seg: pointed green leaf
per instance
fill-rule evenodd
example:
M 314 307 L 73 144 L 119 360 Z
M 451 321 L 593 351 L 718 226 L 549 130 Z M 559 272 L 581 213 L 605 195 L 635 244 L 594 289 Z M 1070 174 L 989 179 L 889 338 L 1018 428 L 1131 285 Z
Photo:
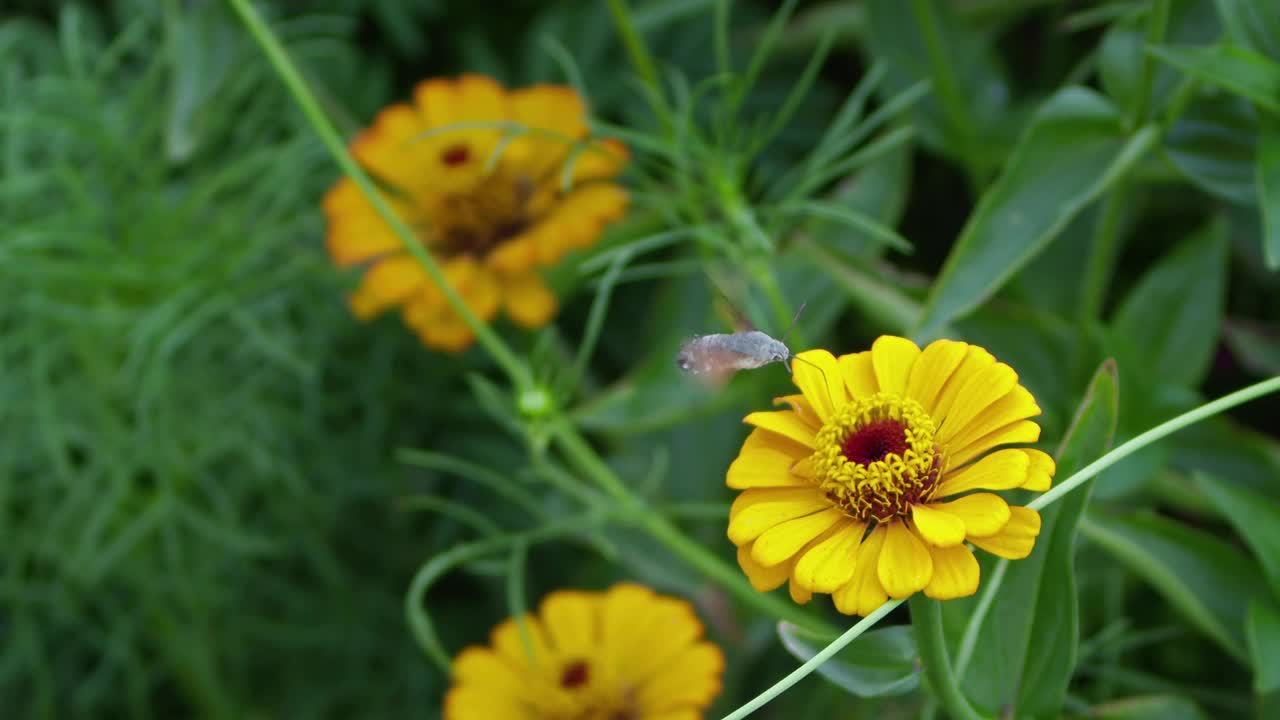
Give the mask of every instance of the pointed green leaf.
M 875 697 L 904 694 L 919 687 L 920 675 L 916 661 L 917 653 L 910 626 L 903 625 L 878 629 L 864 634 L 854 640 L 844 649 L 819 667 L 816 672 L 850 693 L 860 697 Z M 777 632 L 785 648 L 802 661 L 809 660 L 826 646 L 828 640 L 820 640 L 789 622 L 778 622 Z
M 1258 565 L 1238 548 L 1206 532 L 1190 528 L 1175 521 L 1152 515 L 1109 516 L 1092 514 L 1080 526 L 1087 538 L 1110 553 L 1149 583 L 1196 627 L 1233 657 L 1244 663 L 1248 660 L 1243 630 L 1249 599 L 1267 594 L 1268 589 Z
M 1259 695 L 1266 695 L 1280 690 L 1280 614 L 1273 603 L 1263 599 L 1255 599 L 1250 606 L 1246 629 L 1250 655 L 1255 674 L 1254 679 L 1254 690 Z
M 1228 250 L 1227 224 L 1218 219 L 1183 242 L 1152 268 L 1126 297 L 1116 312 L 1113 325 L 1118 335 L 1127 338 L 1140 355 L 1142 372 L 1160 384 L 1194 387 L 1199 385 L 1209 368 L 1219 337 L 1225 300 Z
M 1021 561 L 997 563 L 1005 566 L 1004 578 L 988 611 L 979 619 L 972 615 L 974 600 L 944 604 L 950 625 L 964 625 L 968 618 L 982 623 L 962 683 L 977 707 L 1006 712 L 1012 717 L 1052 718 L 1060 717 L 1078 646 L 1078 596 L 1076 590 L 1074 560 L 1076 526 L 1088 499 L 1092 481 L 1042 512 L 1042 530 L 1031 556 Z M 1110 446 L 1117 422 L 1118 388 L 1114 363 L 1107 361 L 1097 371 L 1058 452 L 1056 478 L 1065 478 L 1102 455 Z M 999 576 L 998 571 L 983 577 Z
M 1082 87 L 1067 87 L 1050 98 L 1037 113 L 999 178 L 983 196 L 966 224 L 932 290 L 916 338 L 932 338 L 940 327 L 983 302 L 1060 233 L 1074 218 L 1137 163 L 1155 143 L 1159 131 L 1150 126 L 1131 135 L 1126 135 L 1122 115 L 1106 98 Z
M 1246 98 L 1260 107 L 1280 114 L 1280 64 L 1252 50 L 1232 44 L 1211 47 L 1159 46 L 1148 47 L 1148 53 L 1200 80 L 1217 86 Z
M 1227 480 L 1196 473 L 1193 478 L 1196 487 L 1214 503 L 1253 552 L 1264 570 L 1273 594 L 1280 598 L 1280 504 L 1251 491 L 1245 487 Z
M 1267 268 L 1274 271 L 1280 268 L 1280 118 L 1263 116 L 1260 120 L 1256 161 L 1256 178 L 1258 201 L 1262 219 L 1263 231 L 1263 254 Z

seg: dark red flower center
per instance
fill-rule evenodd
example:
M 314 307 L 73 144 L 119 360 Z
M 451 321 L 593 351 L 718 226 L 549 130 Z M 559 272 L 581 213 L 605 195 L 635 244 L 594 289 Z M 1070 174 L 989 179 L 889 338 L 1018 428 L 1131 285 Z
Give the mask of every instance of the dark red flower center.
M 441 154 L 441 160 L 445 165 L 453 167 L 466 163 L 470 157 L 470 149 L 465 145 L 458 144 L 446 148 Z
M 589 679 L 588 664 L 584 661 L 576 661 L 567 665 L 562 674 L 560 682 L 562 686 L 567 689 L 573 689 L 581 686 L 587 683 Z
M 883 459 L 890 454 L 903 455 L 908 448 L 905 428 L 897 421 L 887 419 L 871 423 L 850 434 L 842 444 L 842 453 L 849 461 L 866 466 Z

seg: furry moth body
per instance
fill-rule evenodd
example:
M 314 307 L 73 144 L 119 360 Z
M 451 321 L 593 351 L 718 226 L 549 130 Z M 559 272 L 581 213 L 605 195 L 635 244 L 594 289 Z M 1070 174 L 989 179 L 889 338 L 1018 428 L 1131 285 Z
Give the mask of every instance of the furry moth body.
M 782 362 L 791 373 L 789 361 L 793 356 L 790 350 L 783 342 L 757 330 L 728 334 L 713 334 L 694 337 L 683 344 L 677 355 L 677 366 L 682 370 L 694 375 L 731 373 L 738 370 L 759 368 L 774 362 Z

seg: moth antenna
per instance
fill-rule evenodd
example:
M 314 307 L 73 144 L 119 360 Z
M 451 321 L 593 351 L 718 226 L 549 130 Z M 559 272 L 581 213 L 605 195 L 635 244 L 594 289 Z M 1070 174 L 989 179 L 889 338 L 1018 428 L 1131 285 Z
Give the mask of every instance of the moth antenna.
M 826 376 L 822 368 L 808 360 L 797 355 L 793 354 L 787 360 L 799 360 L 819 371 L 823 378 L 825 383 L 829 385 L 829 381 Z M 791 368 L 788 363 L 788 371 L 791 372 Z
M 797 323 L 807 304 L 807 300 L 806 302 L 802 302 L 798 310 L 790 324 L 780 339 L 784 343 L 790 332 L 793 330 Z

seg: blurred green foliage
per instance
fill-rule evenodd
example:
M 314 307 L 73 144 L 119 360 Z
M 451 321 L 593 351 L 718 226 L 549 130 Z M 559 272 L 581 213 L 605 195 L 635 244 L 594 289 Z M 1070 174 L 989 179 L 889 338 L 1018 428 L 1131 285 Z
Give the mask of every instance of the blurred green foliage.
M 1043 407 L 1044 448 L 1063 446 L 1063 472 L 1162 421 L 1280 368 L 1280 9 L 1250 0 L 1137 0 L 1064 4 L 1035 0 L 828 0 L 814 3 L 634 1 L 629 20 L 656 62 L 645 79 L 604 3 L 312 0 L 259 4 L 333 118 L 350 134 L 424 77 L 483 71 L 511 85 L 572 81 L 590 100 L 597 128 L 631 144 L 635 211 L 597 246 L 554 271 L 565 309 L 557 326 L 529 337 L 503 327 L 615 471 L 695 540 L 725 559 L 723 472 L 745 433 L 737 420 L 789 387 L 780 370 L 744 375 L 716 394 L 688 385 L 671 363 L 682 338 L 727 327 L 717 305 L 728 304 L 777 335 L 806 302 L 792 346 L 856 352 L 881 333 L 963 337 L 1012 365 Z M 538 441 L 478 350 L 452 358 L 425 353 L 394 320 L 358 326 L 341 301 L 352 278 L 329 267 L 318 201 L 337 173 L 258 48 L 222 3 L 122 0 L 102 5 L 16 2 L 0 18 L 0 517 L 0 706 L 12 717 L 436 717 L 447 681 L 425 657 L 406 624 L 404 593 L 423 562 L 493 529 L 527 531 L 597 499 Z M 1274 397 L 1137 452 L 1047 515 L 1038 564 L 1013 565 L 996 615 L 1025 614 L 1019 635 L 992 624 L 975 635 L 973 702 L 1038 717 L 1264 717 L 1278 710 L 1280 462 Z M 625 576 L 695 598 L 714 638 L 732 648 L 720 712 L 751 698 L 823 644 L 742 607 L 635 527 L 612 527 L 530 550 L 523 578 L 531 602 L 555 587 L 596 587 Z M 837 662 L 761 711 L 765 717 L 918 716 L 926 703 L 899 628 L 860 639 L 865 666 Z M 432 590 L 427 605 L 448 650 L 486 640 L 488 628 L 514 610 L 505 562 L 472 564 Z M 948 633 L 958 645 L 973 602 L 948 607 Z M 505 480 L 516 490 L 497 503 L 493 487 Z M 595 349 L 580 369 L 573 353 Z

